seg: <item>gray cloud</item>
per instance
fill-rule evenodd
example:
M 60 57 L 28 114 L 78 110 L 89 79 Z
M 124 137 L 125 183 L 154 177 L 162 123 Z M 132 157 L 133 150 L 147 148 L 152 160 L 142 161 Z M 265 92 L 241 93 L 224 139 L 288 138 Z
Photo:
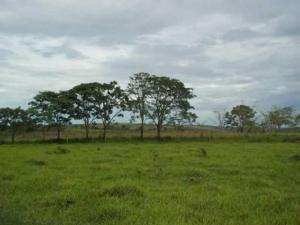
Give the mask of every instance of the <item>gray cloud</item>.
M 3 60 L 5 60 L 10 57 L 14 54 L 13 52 L 7 49 L 1 48 L 0 49 L 0 61 Z
M 85 57 L 82 53 L 74 49 L 73 49 L 66 45 L 60 45 L 62 46 L 54 47 L 50 47 L 42 49 L 35 49 L 33 50 L 45 57 L 52 57 L 58 55 L 63 55 L 68 58 L 71 59 L 84 59 Z
M 242 1 L 208 0 L 162 0 L 158 1 L 142 0 L 126 1 L 98 0 L 76 1 L 49 0 L 45 1 L 31 0 L 1 0 L 0 17 L 0 106 L 23 106 L 40 90 L 63 90 L 81 82 L 117 80 L 125 88 L 129 75 L 142 71 L 158 74 L 168 75 L 182 80 L 189 86 L 194 88 L 197 98 L 192 101 L 200 117 L 200 121 L 211 121 L 212 111 L 227 108 L 242 102 L 260 108 L 268 107 L 274 104 L 281 105 L 293 105 L 300 111 L 299 99 L 300 74 L 300 22 L 298 18 L 300 7 L 300 1 L 294 0 L 246 0 Z

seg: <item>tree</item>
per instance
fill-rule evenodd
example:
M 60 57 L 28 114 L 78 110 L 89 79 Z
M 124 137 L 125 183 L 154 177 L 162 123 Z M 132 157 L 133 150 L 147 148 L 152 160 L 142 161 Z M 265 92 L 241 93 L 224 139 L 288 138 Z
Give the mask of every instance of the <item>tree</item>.
M 35 96 L 33 101 L 29 102 L 31 113 L 41 122 L 51 127 L 55 127 L 57 131 L 57 140 L 59 140 L 61 136 L 61 131 L 65 125 L 70 123 L 71 119 L 70 113 L 71 107 L 70 99 L 66 92 L 60 92 L 58 93 L 50 91 L 44 91 Z
M 267 121 L 268 122 L 271 129 L 276 129 L 280 130 L 282 126 L 290 126 L 294 124 L 295 120 L 295 118 L 293 114 L 294 113 L 294 109 L 291 107 L 282 107 L 282 108 L 274 106 L 270 111 L 265 114 L 264 113 L 265 121 Z
M 149 98 L 147 101 L 148 108 L 147 115 L 150 119 L 151 118 L 156 127 L 157 131 L 157 138 L 160 139 L 161 137 L 161 131 L 165 122 L 171 117 L 175 110 L 177 110 L 180 112 L 184 112 L 186 116 L 188 111 L 193 108 L 190 104 L 189 100 L 194 97 L 191 88 L 186 88 L 182 82 L 176 79 L 170 79 L 172 78 L 162 76 L 162 77 L 152 75 L 149 78 L 149 87 L 150 93 Z
M 72 89 L 68 91 L 68 95 L 71 104 L 70 113 L 72 117 L 73 118 L 77 120 L 83 120 L 85 128 L 85 134 L 87 140 L 89 137 L 89 131 L 91 123 L 96 119 L 96 117 L 93 113 L 94 104 L 93 103 L 93 88 L 94 84 L 92 83 L 86 83 L 75 86 Z
M 221 110 L 223 111 L 214 111 L 216 118 L 216 122 L 218 123 L 218 127 L 221 129 L 225 128 L 224 127 L 226 117 L 225 119 L 226 112 L 224 111 L 226 110 Z
M 18 129 L 25 126 L 28 123 L 29 119 L 27 115 L 27 112 L 19 107 L 14 109 L 10 108 L 0 108 L 0 128 L 6 130 L 6 129 L 10 130 L 11 136 L 11 142 L 14 143 L 15 141 L 15 136 Z
M 139 73 L 132 76 L 131 76 L 128 84 L 127 91 L 126 89 L 128 96 L 128 108 L 135 114 L 137 114 L 137 118 L 139 118 L 141 122 L 140 133 L 140 137 L 143 141 L 144 135 L 144 125 L 146 117 L 148 112 L 148 108 L 147 101 L 150 95 L 149 80 L 149 79 L 151 75 L 147 73 Z
M 121 112 L 125 109 L 127 98 L 125 92 L 118 86 L 116 81 L 108 83 L 92 83 L 90 87 L 92 93 L 93 114 L 96 118 L 101 120 L 102 124 L 102 138 L 105 142 L 106 138 L 107 129 L 116 117 L 124 116 Z
M 256 112 L 250 107 L 245 105 L 238 105 L 234 107 L 233 107 L 231 111 L 232 112 L 226 112 L 225 115 L 225 127 L 236 128 L 242 133 L 246 131 L 248 132 L 255 124 L 255 116 Z
M 196 121 L 197 117 L 198 116 L 194 113 L 187 110 L 187 108 L 183 109 L 183 110 L 179 108 L 180 109 L 175 109 L 173 113 L 172 114 L 169 119 L 168 124 L 172 125 L 176 128 L 174 129 L 179 129 L 183 128 L 184 125 L 191 125 Z M 188 109 L 193 109 L 193 107 L 192 107 Z
M 295 117 L 295 126 L 296 126 L 300 125 L 300 114 L 297 114 Z
M 236 116 L 231 114 L 230 112 L 226 112 L 224 115 L 224 127 L 228 129 L 236 129 L 238 126 L 238 124 L 236 120 Z

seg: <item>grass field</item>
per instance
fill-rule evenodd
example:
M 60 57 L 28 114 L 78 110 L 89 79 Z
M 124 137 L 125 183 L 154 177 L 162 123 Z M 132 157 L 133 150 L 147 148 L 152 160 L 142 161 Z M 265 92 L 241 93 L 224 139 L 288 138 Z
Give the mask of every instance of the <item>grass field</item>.
M 128 225 L 132 224 L 143 225 L 211 224 L 218 225 L 296 225 L 300 224 L 300 143 L 248 143 L 244 142 L 234 143 L 229 142 L 219 143 L 198 142 L 194 141 L 158 143 L 149 141 L 144 143 L 138 142 L 84 143 L 68 144 L 30 144 L 0 145 L 0 225 L 34 225 L 47 224 L 52 225 L 113 224 Z

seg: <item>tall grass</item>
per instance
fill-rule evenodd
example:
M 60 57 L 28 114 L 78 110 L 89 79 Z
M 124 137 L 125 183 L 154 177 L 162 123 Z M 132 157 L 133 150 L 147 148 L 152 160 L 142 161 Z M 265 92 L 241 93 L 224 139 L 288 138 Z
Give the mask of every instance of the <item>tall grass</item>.
M 287 132 L 259 133 L 261 132 L 243 134 L 236 132 L 213 129 L 210 130 L 201 128 L 193 129 L 189 128 L 180 130 L 169 127 L 162 132 L 162 140 L 166 141 L 171 140 L 194 140 L 215 142 L 222 141 L 238 141 L 261 142 L 300 142 L 300 132 L 295 132 L 291 131 Z M 71 142 L 102 141 L 99 137 L 101 130 L 93 127 L 90 131 L 90 136 L 89 140 L 85 140 L 85 131 L 83 126 L 77 125 L 75 126 L 69 126 L 64 129 L 62 133 L 60 142 Z M 45 132 L 38 130 L 23 132 L 18 132 L 16 136 L 16 142 L 56 142 L 56 132 L 54 129 L 50 129 Z M 127 141 L 139 139 L 139 130 L 137 126 L 122 125 L 122 126 L 113 127 L 108 131 L 107 138 L 108 141 L 128 140 Z M 144 132 L 145 140 L 156 140 L 156 130 L 150 126 Z M 0 143 L 10 143 L 10 136 L 8 132 L 1 131 L 0 134 Z

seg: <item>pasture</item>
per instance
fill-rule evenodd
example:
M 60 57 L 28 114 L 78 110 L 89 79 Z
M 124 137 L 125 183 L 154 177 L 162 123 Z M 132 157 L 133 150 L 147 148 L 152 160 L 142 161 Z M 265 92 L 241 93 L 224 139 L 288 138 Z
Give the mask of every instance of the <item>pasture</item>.
M 70 144 L 28 144 L 0 145 L 0 225 L 34 225 L 51 224 L 55 225 L 130 224 L 173 225 L 182 224 L 249 224 L 265 225 L 280 224 L 296 225 L 300 223 L 300 152 L 299 143 L 248 143 L 244 142 L 234 143 L 229 142 L 215 143 L 191 141 L 177 142 L 147 142 L 78 143 Z

